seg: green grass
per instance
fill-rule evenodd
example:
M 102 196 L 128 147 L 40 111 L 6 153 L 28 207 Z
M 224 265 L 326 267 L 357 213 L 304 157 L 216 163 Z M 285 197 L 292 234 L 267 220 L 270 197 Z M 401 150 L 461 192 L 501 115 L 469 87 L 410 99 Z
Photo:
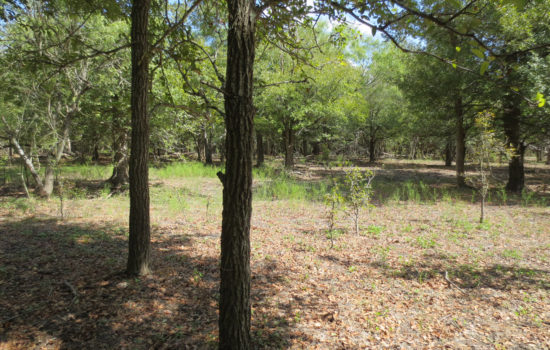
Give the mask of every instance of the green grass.
M 325 194 L 329 192 L 329 185 L 325 182 L 308 182 L 295 180 L 284 176 L 280 176 L 270 180 L 263 180 L 259 185 L 254 188 L 254 198 L 261 200 L 285 200 L 308 201 L 322 201 Z
M 96 180 L 105 179 L 112 175 L 112 166 L 108 165 L 77 165 L 73 164 L 71 165 L 63 165 L 60 169 L 60 175 L 64 178 L 77 179 Z M 41 169 L 42 173 L 44 170 L 44 166 Z
M 180 163 L 174 163 L 158 168 L 150 168 L 150 176 L 154 178 L 166 179 L 175 178 L 215 178 L 218 171 L 222 170 L 222 167 L 212 166 L 208 166 L 198 162 L 184 162 Z

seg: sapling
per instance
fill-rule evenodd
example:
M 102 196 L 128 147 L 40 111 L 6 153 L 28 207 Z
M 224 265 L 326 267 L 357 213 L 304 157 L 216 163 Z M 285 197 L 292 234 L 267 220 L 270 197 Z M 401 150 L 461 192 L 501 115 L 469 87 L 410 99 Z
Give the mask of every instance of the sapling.
M 334 228 L 337 218 L 339 212 L 344 201 L 343 197 L 340 193 L 338 185 L 335 184 L 332 188 L 330 193 L 329 193 L 324 196 L 325 204 L 327 211 L 328 229 L 327 233 L 329 238 L 331 242 L 331 250 L 334 245 Z
M 345 184 L 347 188 L 347 193 L 344 197 L 345 202 L 349 207 L 349 211 L 354 223 L 355 233 L 359 235 L 359 220 L 361 209 L 371 207 L 372 191 L 371 183 L 374 177 L 373 171 L 369 169 L 362 171 L 356 167 L 351 168 L 353 169 L 345 171 Z
M 484 222 L 485 212 L 484 214 L 486 198 L 490 187 L 490 179 L 492 171 L 490 163 L 496 153 L 504 154 L 508 153 L 503 144 L 499 142 L 495 135 L 495 132 L 492 128 L 494 118 L 494 114 L 487 111 L 479 112 L 475 120 L 475 125 L 478 130 L 478 134 L 474 140 L 473 155 L 474 160 L 477 165 L 477 176 L 478 174 L 477 188 L 481 196 L 480 211 L 480 223 Z

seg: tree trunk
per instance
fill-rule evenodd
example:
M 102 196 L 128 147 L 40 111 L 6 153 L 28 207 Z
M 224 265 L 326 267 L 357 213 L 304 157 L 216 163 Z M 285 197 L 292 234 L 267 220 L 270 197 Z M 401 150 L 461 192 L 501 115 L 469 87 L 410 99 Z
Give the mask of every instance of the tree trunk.
M 308 144 L 307 140 L 305 137 L 302 141 L 302 153 L 304 157 L 307 157 L 309 153 Z
M 523 162 L 525 147 L 521 140 L 520 125 L 520 116 L 521 112 L 515 101 L 510 101 L 508 106 L 503 113 L 503 121 L 504 131 L 508 140 L 508 147 L 513 150 L 508 169 L 509 169 L 509 176 L 506 188 L 509 192 L 521 193 L 524 187 L 524 167 Z
M 447 141 L 445 148 L 445 166 L 447 167 L 451 167 L 452 165 L 453 156 L 452 149 L 452 140 L 449 138 Z
M 112 121 L 113 143 L 113 149 L 114 153 L 113 160 L 114 165 L 112 175 L 108 181 L 111 186 L 111 193 L 118 192 L 127 185 L 129 180 L 128 145 L 128 133 L 124 124 L 124 118 L 117 109 L 116 107 L 113 107 Z
M 546 164 L 549 165 L 550 165 L 550 145 L 547 149 L 547 155 Z
M 25 166 L 29 171 L 35 181 L 40 196 L 46 196 L 46 193 L 44 189 L 44 185 L 42 181 L 31 160 L 27 156 L 15 137 L 10 137 L 10 143 L 15 149 L 23 161 Z
M 264 164 L 264 153 L 263 140 L 263 136 L 261 132 L 256 131 L 257 141 L 257 159 L 256 166 L 258 167 Z
M 248 0 L 228 0 L 228 28 L 226 81 L 224 103 L 226 116 L 225 120 L 227 133 L 226 140 L 227 159 L 225 175 L 220 174 L 223 184 L 223 202 L 221 248 L 219 334 L 219 349 L 250 349 L 250 320 L 251 316 L 250 299 L 250 223 L 252 208 L 252 180 L 253 126 L 254 111 L 253 100 L 253 70 L 255 51 L 255 24 L 254 1 Z
M 203 156 L 203 146 L 202 137 L 200 136 L 196 137 L 195 138 L 195 148 L 197 155 L 197 161 L 199 162 L 203 162 L 204 157 Z
M 544 161 L 543 160 L 543 147 L 538 147 L 535 151 L 536 159 L 536 163 Z
M 98 142 L 94 143 L 92 155 L 92 161 L 96 162 L 99 161 L 100 156 L 99 153 L 99 147 L 97 143 Z
M 458 187 L 463 187 L 466 185 L 465 180 L 465 141 L 466 135 L 464 125 L 464 119 L 462 102 L 462 98 L 458 95 L 455 101 L 456 136 L 456 179 Z
M 410 142 L 409 159 L 413 159 L 412 160 L 416 159 L 417 155 L 417 151 L 418 137 L 416 136 L 414 136 L 412 141 Z
M 312 143 L 312 151 L 313 155 L 319 155 L 321 152 L 320 144 L 319 142 L 316 142 Z
M 285 168 L 289 169 L 294 166 L 294 148 L 295 138 L 294 131 L 292 127 L 291 123 L 285 123 L 285 127 L 283 131 L 284 146 L 285 156 Z
M 376 139 L 372 138 L 370 138 L 369 141 L 369 162 L 374 163 L 376 160 Z
M 131 39 L 132 45 L 131 50 L 132 70 L 131 93 L 131 104 L 132 124 L 129 186 L 130 190 L 129 241 L 129 251 L 127 263 L 127 274 L 132 275 L 145 275 L 150 273 L 149 263 L 150 259 L 150 222 L 148 177 L 149 143 L 148 92 L 149 85 L 148 76 L 149 50 L 148 35 L 148 25 L 150 0 L 134 0 L 131 15 Z
M 225 143 L 221 143 L 219 147 L 220 161 L 222 165 L 225 163 L 225 156 L 226 152 L 225 147 Z
M 208 165 L 212 165 L 213 163 L 213 159 L 212 154 L 213 154 L 211 141 L 211 137 L 205 127 L 204 136 L 204 150 L 205 164 Z

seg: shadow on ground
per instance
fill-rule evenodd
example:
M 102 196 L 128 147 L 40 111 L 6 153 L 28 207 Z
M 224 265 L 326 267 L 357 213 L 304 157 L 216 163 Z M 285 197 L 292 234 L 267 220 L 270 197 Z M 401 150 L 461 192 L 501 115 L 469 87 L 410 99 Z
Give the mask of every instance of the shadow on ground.
M 218 258 L 194 253 L 194 237 L 185 234 L 169 235 L 154 231 L 153 256 L 153 276 L 145 278 L 129 278 L 121 272 L 124 268 L 127 251 L 125 228 L 114 226 L 91 226 L 66 223 L 51 218 L 30 218 L 12 221 L 0 221 L 0 347 L 16 348 L 105 349 L 182 349 L 191 348 L 205 349 L 217 347 L 217 308 L 219 276 Z M 254 342 L 257 348 L 282 348 L 290 342 L 290 324 L 281 321 L 279 316 L 266 311 L 256 313 L 253 319 Z M 261 269 L 253 281 L 252 302 L 260 303 L 264 296 L 275 294 L 269 289 L 271 282 L 282 277 L 269 274 L 270 269 Z

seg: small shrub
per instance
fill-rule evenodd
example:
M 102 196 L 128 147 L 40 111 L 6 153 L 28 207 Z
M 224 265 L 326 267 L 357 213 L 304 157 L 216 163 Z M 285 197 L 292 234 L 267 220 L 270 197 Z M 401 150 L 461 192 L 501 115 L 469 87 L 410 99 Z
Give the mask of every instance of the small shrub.
M 374 173 L 368 169 L 362 173 L 358 168 L 354 167 L 350 170 L 346 171 L 344 182 L 347 192 L 343 198 L 348 207 L 354 222 L 355 233 L 359 235 L 359 218 L 361 209 L 372 207 L 371 201 L 372 197 L 372 188 L 371 183 L 374 177 Z
M 335 235 L 336 234 L 335 225 L 339 212 L 343 209 L 342 207 L 344 200 L 343 196 L 340 193 L 337 185 L 332 187 L 331 192 L 325 195 L 326 217 L 327 215 L 328 226 L 327 235 L 331 242 L 331 248 L 333 248 Z

